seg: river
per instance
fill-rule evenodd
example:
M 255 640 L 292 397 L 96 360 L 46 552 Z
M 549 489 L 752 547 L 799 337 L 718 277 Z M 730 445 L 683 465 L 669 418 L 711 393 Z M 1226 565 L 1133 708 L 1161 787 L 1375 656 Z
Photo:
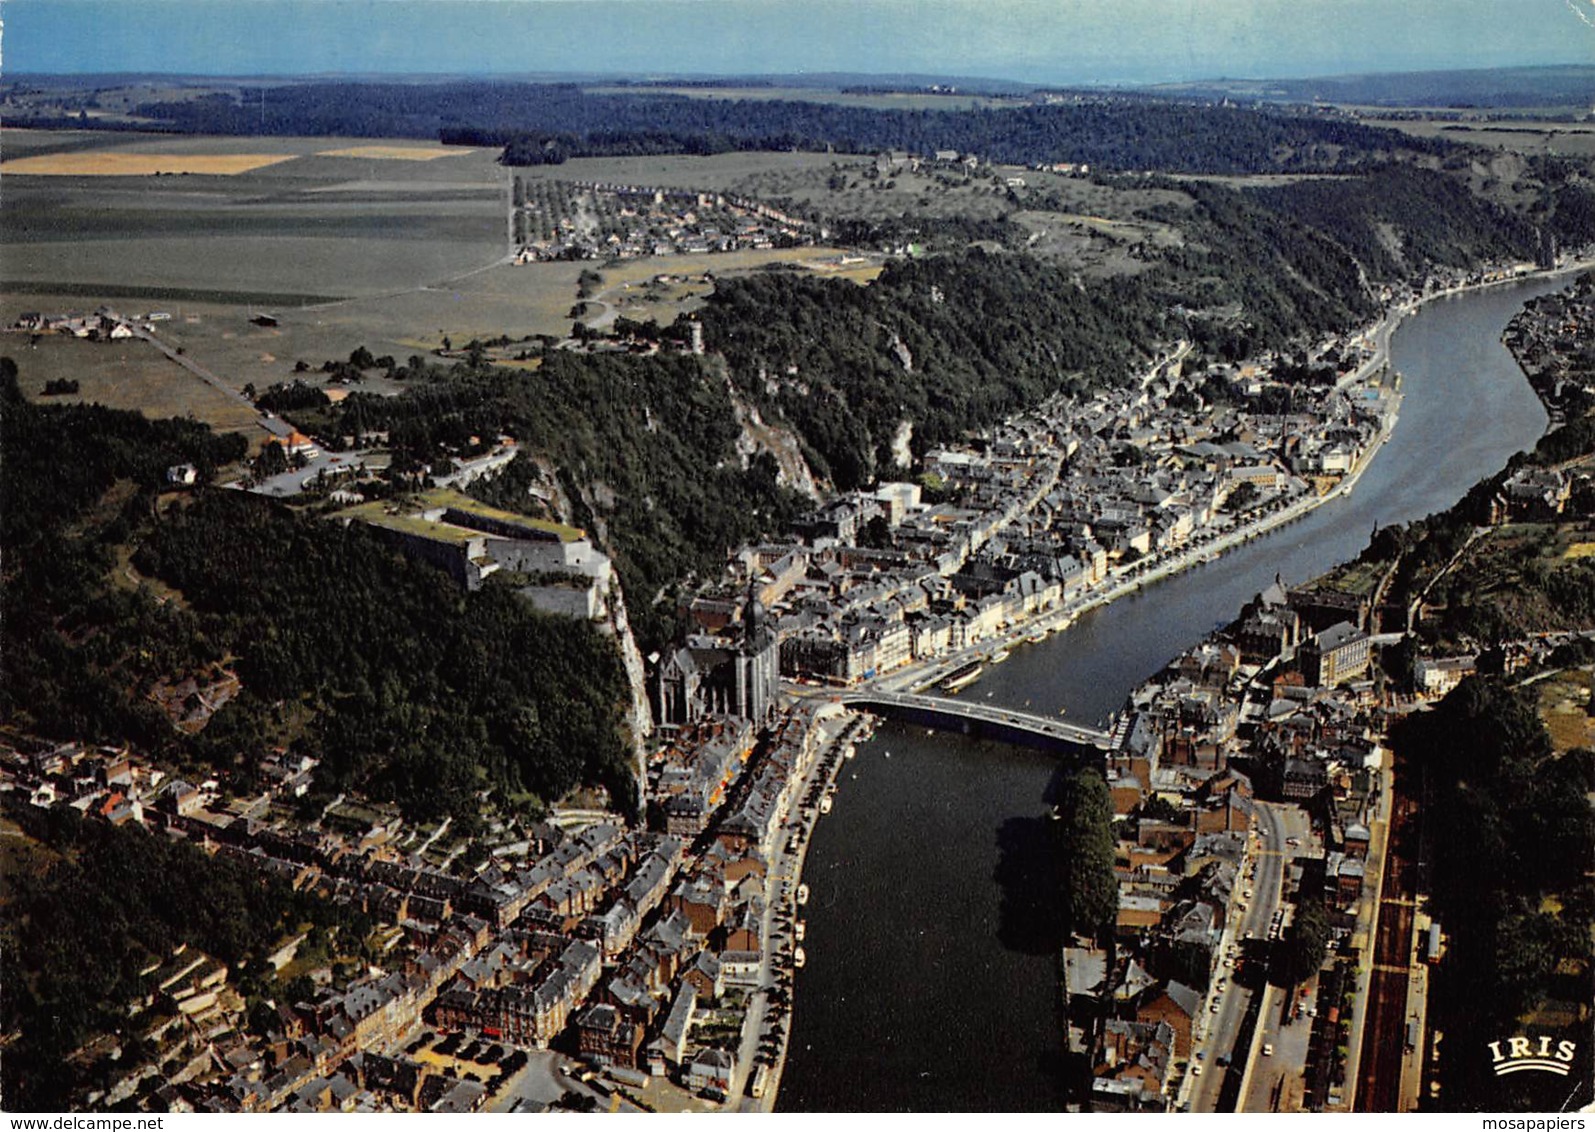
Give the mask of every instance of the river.
M 1057 763 L 1030 751 L 885 723 L 841 773 L 835 809 L 818 826 L 808 853 L 807 964 L 797 979 L 792 1039 L 777 1106 L 782 1111 L 902 1111 L 1039 1110 L 1059 1108 L 1055 913 L 1049 890 L 1053 867 L 1046 817 Z M 1041 644 L 1020 646 L 962 695 L 1046 714 L 1062 708 L 1075 720 L 1100 720 L 1119 708 L 1135 686 L 1221 623 L 1279 574 L 1289 585 L 1303 582 L 1360 553 L 1374 527 L 1412 520 L 1446 508 L 1543 433 L 1547 415 L 1498 337 L 1526 300 L 1565 285 L 1563 276 L 1470 292 L 1431 302 L 1400 325 L 1391 342 L 1391 363 L 1403 376 L 1404 402 L 1396 431 L 1351 493 L 1222 557 L 1098 610 Z

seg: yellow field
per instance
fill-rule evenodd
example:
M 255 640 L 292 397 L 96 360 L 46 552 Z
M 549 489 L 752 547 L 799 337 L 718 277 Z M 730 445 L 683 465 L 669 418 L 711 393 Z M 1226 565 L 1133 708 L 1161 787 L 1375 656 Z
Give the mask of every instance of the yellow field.
M 419 161 L 430 161 L 446 156 L 471 154 L 475 150 L 452 147 L 441 148 L 427 147 L 387 145 L 364 145 L 317 152 L 317 156 Z
M 845 279 L 860 285 L 868 285 L 884 270 L 884 263 L 869 263 L 844 265 L 840 263 L 816 262 L 807 265 L 810 269 L 833 278 Z
M 234 175 L 294 159 L 295 154 L 163 154 L 117 151 L 85 151 L 26 157 L 0 163 L 0 174 L 52 176 L 150 176 L 158 174 Z
M 1595 557 L 1595 543 L 1585 542 L 1571 544 L 1565 553 L 1564 558 L 1571 560 Z
M 1552 740 L 1553 749 L 1559 753 L 1595 743 L 1595 720 L 1585 708 L 1589 701 L 1592 677 L 1589 673 L 1574 669 L 1563 671 L 1538 685 L 1540 716 Z

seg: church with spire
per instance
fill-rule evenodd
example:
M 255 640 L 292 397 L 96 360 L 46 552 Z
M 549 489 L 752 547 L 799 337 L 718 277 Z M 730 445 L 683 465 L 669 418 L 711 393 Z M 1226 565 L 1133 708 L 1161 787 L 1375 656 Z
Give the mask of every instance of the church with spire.
M 777 710 L 780 695 L 779 637 L 756 593 L 757 587 L 751 582 L 741 612 L 739 629 L 719 635 L 696 634 L 688 637 L 685 644 L 660 660 L 652 685 L 654 717 L 661 727 L 680 727 L 712 715 L 734 716 L 762 724 Z

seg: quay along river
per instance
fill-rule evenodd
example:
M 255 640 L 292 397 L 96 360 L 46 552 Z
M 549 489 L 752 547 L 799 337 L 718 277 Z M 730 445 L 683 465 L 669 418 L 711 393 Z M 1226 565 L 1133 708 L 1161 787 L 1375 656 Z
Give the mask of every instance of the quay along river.
M 777 1105 L 778 1111 L 1041 1110 L 1060 1108 L 1056 949 L 1060 946 L 1052 888 L 1054 865 L 1048 816 L 1058 763 L 1044 754 L 885 722 L 840 773 L 834 808 L 818 825 L 807 855 L 806 966 L 797 976 L 791 1040 Z M 1499 336 L 1524 301 L 1566 285 L 1564 275 L 1463 293 L 1431 302 L 1407 318 L 1392 336 L 1390 364 L 1403 375 L 1404 400 L 1396 430 L 1352 492 L 1219 558 L 1096 610 L 1042 643 L 1021 645 L 960 696 L 1089 724 L 1119 709 L 1133 688 L 1235 613 L 1278 574 L 1297 585 L 1360 553 L 1374 528 L 1444 510 L 1543 433 L 1547 416 Z

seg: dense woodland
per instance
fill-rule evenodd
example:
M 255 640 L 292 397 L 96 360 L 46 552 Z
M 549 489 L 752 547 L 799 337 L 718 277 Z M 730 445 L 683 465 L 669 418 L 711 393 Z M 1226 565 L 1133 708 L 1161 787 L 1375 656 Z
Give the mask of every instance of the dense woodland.
M 440 138 L 455 144 L 505 146 L 508 164 L 559 163 L 578 156 L 715 153 L 757 149 L 862 152 L 896 149 L 925 154 L 947 148 L 1002 163 L 1083 162 L 1104 169 L 1228 173 L 1355 168 L 1405 155 L 1434 155 L 1455 148 L 1448 141 L 1414 138 L 1337 119 L 1140 97 L 1082 95 L 1068 102 L 989 109 L 882 110 L 798 100 L 705 99 L 640 90 L 634 94 L 590 93 L 573 84 L 453 82 L 416 84 L 324 82 L 279 86 L 241 96 L 219 93 L 195 99 L 152 102 L 137 108 L 140 115 L 171 131 L 210 134 Z
M 0 358 L 0 542 L 4 545 L 0 670 L 0 720 L 37 733 L 112 742 L 132 741 L 153 751 L 169 748 L 177 738 L 168 720 L 143 694 L 163 673 L 195 671 L 220 658 L 224 650 L 204 633 L 195 616 L 177 604 L 158 602 L 150 592 L 117 582 L 119 549 L 150 516 L 171 464 L 193 463 L 205 482 L 217 468 L 242 458 L 247 448 L 242 436 L 215 436 L 204 426 L 181 420 L 150 421 L 136 414 L 78 405 L 32 406 L 20 395 L 16 365 Z
M 868 289 L 798 273 L 775 272 L 721 281 L 706 307 L 697 313 L 710 349 L 724 355 L 741 392 L 795 426 L 815 471 L 843 490 L 864 486 L 891 472 L 889 448 L 900 422 L 913 423 L 915 453 L 983 428 L 1064 388 L 1082 388 L 1125 379 L 1149 342 L 1168 337 L 1164 314 L 1142 281 L 1120 278 L 1078 289 L 1069 273 L 1044 261 L 975 251 L 892 263 Z
M 297 418 L 334 436 L 386 428 L 401 462 L 433 467 L 447 450 L 463 447 L 470 436 L 511 435 L 546 459 L 519 458 L 497 477 L 472 485 L 471 490 L 491 503 L 522 510 L 538 509 L 529 489 L 570 499 L 574 520 L 606 540 L 621 573 L 636 631 L 645 651 L 662 646 L 674 634 L 673 601 L 655 601 L 688 576 L 717 577 L 727 548 L 790 525 L 804 504 L 802 498 L 778 485 L 774 458 L 757 454 L 744 465 L 735 448 L 741 429 L 725 381 L 700 359 L 682 356 L 639 358 L 616 354 L 581 355 L 554 350 L 533 375 L 463 362 L 449 369 L 433 367 L 425 384 L 394 399 L 356 392 L 323 415 Z
M 202 426 L 98 408 L 28 405 L 9 361 L 0 394 L 6 561 L 0 720 L 29 733 L 88 741 L 131 742 L 149 754 L 248 776 L 274 743 L 323 759 L 316 785 L 325 792 L 353 787 L 399 803 L 412 818 L 455 816 L 467 833 L 478 820 L 477 792 L 489 787 L 550 800 L 585 782 L 609 785 L 622 800 L 633 796 L 621 717 L 627 685 L 614 642 L 586 623 L 539 614 L 504 586 L 465 595 L 441 572 L 399 556 L 358 526 L 347 529 L 242 493 L 206 490 L 160 498 L 168 465 L 192 461 L 205 471 L 244 455 L 240 436 L 214 437 Z M 236 671 L 245 688 L 196 735 L 183 735 L 148 697 L 155 682 L 198 673 L 219 662 Z
M 982 110 L 872 110 L 819 103 L 589 95 L 574 91 L 557 104 L 505 106 L 497 120 L 481 109 L 469 128 L 443 131 L 445 141 L 506 144 L 505 162 L 514 165 L 558 164 L 572 157 L 666 153 L 713 153 L 733 150 L 788 149 L 867 153 L 893 149 L 927 155 L 942 149 L 976 154 L 989 162 L 1024 165 L 1068 160 L 1108 171 L 1158 170 L 1218 174 L 1252 173 L 1284 169 L 1314 171 L 1353 168 L 1403 155 L 1444 153 L 1450 143 L 1417 139 L 1344 121 L 1184 103 L 1101 98 L 1063 104 Z
M 1428 265 L 1462 267 L 1484 258 L 1497 259 L 1521 255 L 1534 246 L 1535 232 L 1526 221 L 1472 195 L 1463 182 L 1437 172 L 1394 165 L 1357 178 L 1306 180 L 1252 191 L 1250 195 L 1280 218 L 1280 223 L 1294 223 L 1327 233 L 1366 270 L 1371 279 L 1401 279 Z
M 584 782 L 604 783 L 621 799 L 631 796 L 621 718 L 626 683 L 613 642 L 585 622 L 536 613 L 505 585 L 463 594 L 443 573 L 396 555 L 364 530 L 299 515 L 241 494 L 218 492 L 165 514 L 133 556 L 137 568 L 179 589 L 211 635 L 228 642 L 245 689 L 196 740 L 196 747 L 216 760 L 276 733 L 297 710 L 311 713 L 295 740 L 300 750 L 323 759 L 316 786 L 327 793 L 355 787 L 376 798 L 398 801 L 412 818 L 456 817 L 466 832 L 475 826 L 478 792 L 490 786 L 552 800 Z
M 1534 694 L 1500 677 L 1471 677 L 1433 712 L 1413 715 L 1392 737 L 1396 751 L 1422 779 L 1425 801 L 1423 823 L 1431 848 L 1433 909 L 1450 939 L 1430 1004 L 1440 1015 L 1430 1023 L 1446 1035 L 1439 1047 L 1441 1094 L 1448 1110 L 1570 1110 L 1590 1102 L 1591 1060 L 1588 1026 L 1576 1023 L 1577 1013 L 1595 999 L 1591 929 L 1595 919 L 1595 885 L 1588 870 L 1595 859 L 1595 825 L 1588 798 L 1595 785 L 1595 754 L 1585 748 L 1556 756 L 1536 711 Z M 1498 1079 L 1490 1070 L 1488 1042 L 1527 1032 L 1573 1039 L 1579 1055 L 1567 1079 L 1528 1072 Z M 1575 1021 L 1557 1022 L 1558 1003 Z

